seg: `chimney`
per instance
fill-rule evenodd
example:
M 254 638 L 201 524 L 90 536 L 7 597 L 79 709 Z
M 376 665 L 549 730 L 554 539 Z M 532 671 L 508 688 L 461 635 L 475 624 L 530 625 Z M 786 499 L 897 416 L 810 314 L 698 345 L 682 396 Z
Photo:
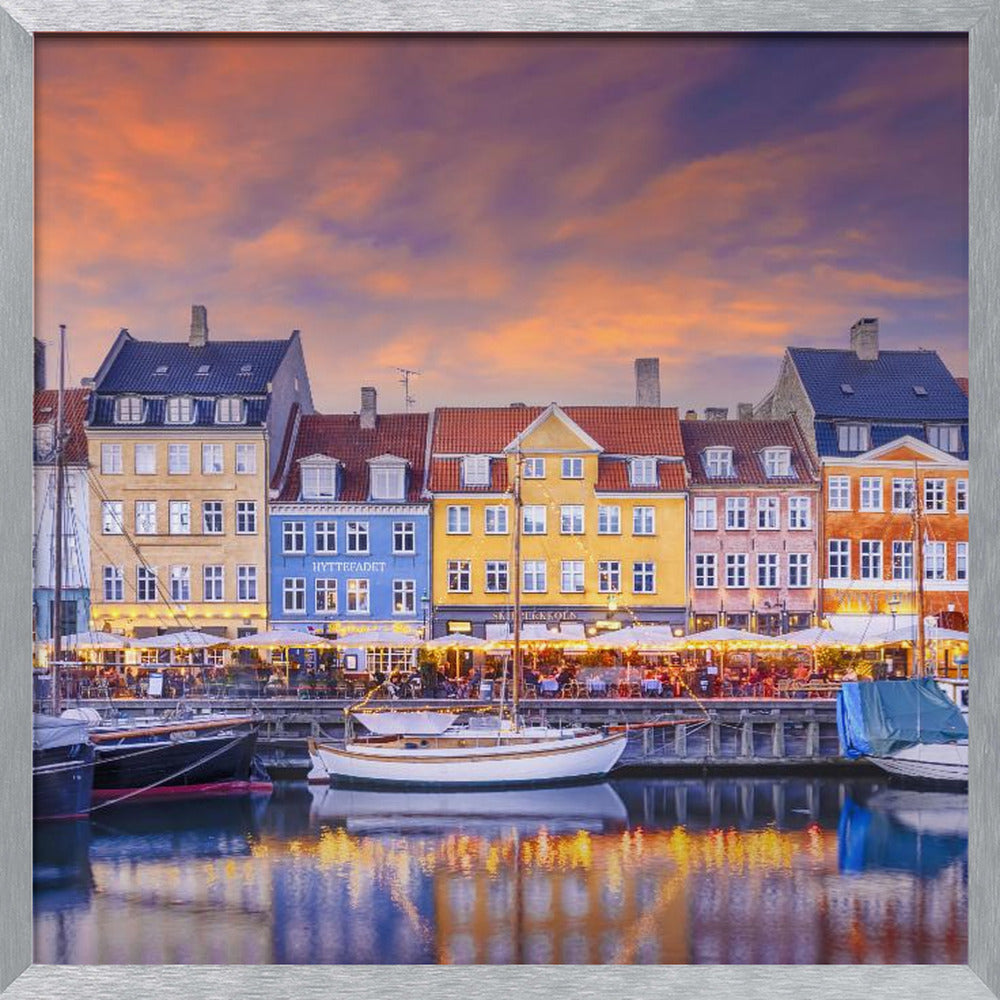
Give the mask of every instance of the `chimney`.
M 192 313 L 189 342 L 189 346 L 194 347 L 203 347 L 207 345 L 208 339 L 207 310 L 204 305 L 192 305 Z
M 723 421 L 728 419 L 728 407 L 707 407 L 705 410 L 705 421 Z
M 873 361 L 878 359 L 879 353 L 879 344 L 878 340 L 879 328 L 878 317 L 862 317 L 851 327 L 850 338 L 851 349 L 855 351 L 859 359 L 865 361 Z
M 635 362 L 636 406 L 661 407 L 660 389 L 659 358 L 637 358 Z
M 377 412 L 377 395 L 375 387 L 367 386 L 361 388 L 360 429 L 372 430 L 375 429 Z
M 737 407 L 738 419 L 742 421 L 750 421 L 754 419 L 754 404 L 746 402 L 740 402 Z
M 45 343 L 37 337 L 34 340 L 34 387 L 35 391 L 46 389 L 46 350 Z
M 698 414 L 696 410 L 692 409 L 688 409 L 685 414 L 685 419 L 694 421 L 698 420 Z

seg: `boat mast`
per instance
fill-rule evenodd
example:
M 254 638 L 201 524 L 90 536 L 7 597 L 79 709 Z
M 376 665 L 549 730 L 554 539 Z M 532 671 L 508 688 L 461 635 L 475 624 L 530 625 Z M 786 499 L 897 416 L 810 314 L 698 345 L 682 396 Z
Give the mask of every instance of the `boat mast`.
M 924 614 L 924 565 L 921 515 L 920 511 L 921 495 L 918 476 L 919 468 L 918 463 L 914 461 L 914 486 L 915 494 L 913 507 L 914 513 L 914 572 L 916 577 L 917 599 L 917 637 L 914 669 L 917 677 L 923 677 L 925 672 L 925 637 Z
M 514 529 L 513 559 L 514 581 L 513 628 L 512 699 L 512 711 L 514 727 L 518 727 L 518 713 L 521 683 L 521 561 L 522 507 L 521 487 L 523 458 L 519 442 L 517 450 L 513 493 L 515 522 Z
M 55 542 L 54 565 L 54 600 L 51 620 L 53 633 L 52 694 L 53 715 L 59 715 L 61 707 L 60 676 L 62 653 L 63 534 L 65 476 L 64 459 L 64 410 L 65 366 L 65 324 L 60 324 L 60 339 L 59 370 L 55 440 L 56 484 L 53 533 Z

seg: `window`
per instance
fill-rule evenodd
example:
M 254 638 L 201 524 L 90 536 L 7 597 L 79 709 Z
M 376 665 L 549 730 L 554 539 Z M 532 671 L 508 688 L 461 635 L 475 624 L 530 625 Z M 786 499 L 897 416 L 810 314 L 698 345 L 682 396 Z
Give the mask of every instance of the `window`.
M 305 579 L 298 577 L 293 578 L 284 578 L 282 586 L 283 604 L 283 611 L 287 614 L 305 614 Z
M 282 526 L 282 549 L 284 553 L 304 553 L 306 549 L 305 542 L 305 524 L 301 521 L 283 521 Z
M 347 597 L 347 613 L 352 614 L 370 614 L 370 587 L 368 578 L 347 579 L 346 593 Z
M 101 473 L 107 475 L 119 475 L 123 473 L 123 453 L 121 444 L 105 444 L 101 444 Z
M 301 491 L 303 499 L 331 499 L 336 497 L 336 466 L 333 462 L 316 465 L 301 465 L 302 487 Z
M 957 513 L 968 513 L 968 479 L 960 479 L 956 481 L 956 504 L 955 509 Z
M 923 548 L 924 560 L 924 579 L 928 581 L 938 581 L 945 580 L 947 576 L 946 555 L 946 543 L 942 541 L 926 541 Z
M 945 512 L 947 508 L 946 497 L 946 479 L 929 478 L 924 480 L 924 510 L 929 513 L 940 512 Z
M 968 542 L 957 542 L 955 554 L 956 561 L 955 572 L 955 579 L 958 581 L 968 581 Z
M 540 457 L 523 458 L 522 471 L 524 479 L 544 479 L 546 474 L 545 459 Z
M 237 397 L 223 397 L 218 400 L 216 404 L 216 423 L 223 424 L 230 424 L 241 423 L 243 419 L 243 411 L 242 400 Z
M 650 561 L 633 562 L 633 594 L 652 594 L 656 592 L 655 569 L 655 564 Z
M 222 501 L 204 501 L 202 505 L 203 523 L 203 534 L 223 534 L 223 508 Z
M 522 529 L 524 534 L 543 535 L 547 533 L 546 518 L 547 511 L 545 505 L 527 505 L 522 508 Z
M 471 592 L 471 562 L 467 560 L 448 560 L 447 565 L 447 579 L 449 592 L 456 593 L 466 593 Z
M 103 501 L 101 505 L 102 519 L 102 533 L 107 535 L 120 534 L 124 533 L 123 514 L 123 501 Z
M 190 456 L 188 444 L 173 443 L 168 445 L 168 474 L 174 475 L 179 474 L 188 474 L 190 471 Z
M 704 462 L 707 475 L 713 478 L 728 478 L 733 476 L 732 455 L 732 449 L 707 449 L 704 455 Z
M 257 534 L 257 506 L 256 501 L 236 501 L 236 534 Z
M 564 457 L 561 464 L 563 479 L 579 479 L 583 478 L 583 461 L 582 457 Z
M 788 477 L 791 473 L 790 450 L 786 448 L 770 448 L 764 450 L 764 462 L 765 472 L 768 478 Z
M 258 600 L 258 588 L 257 567 L 253 565 L 238 565 L 237 570 L 237 602 L 252 602 Z
M 465 486 L 486 486 L 490 484 L 490 461 L 489 456 L 481 455 L 472 455 L 463 457 L 462 464 L 462 481 Z
M 253 443 L 237 443 L 236 450 L 235 470 L 237 474 L 244 475 L 252 475 L 257 473 L 257 446 Z
M 156 533 L 157 529 L 156 524 L 156 501 L 136 501 L 135 506 L 135 528 L 136 534 L 152 535 Z
M 412 554 L 416 552 L 415 533 L 415 524 L 411 521 L 393 521 L 392 534 L 393 553 L 398 554 Z
M 317 521 L 314 526 L 314 544 L 316 553 L 333 554 L 337 553 L 337 526 L 335 521 Z
M 470 521 L 470 510 L 469 506 L 459 505 L 450 505 L 447 509 L 447 514 L 446 529 L 448 534 L 469 534 L 471 530 Z
M 869 449 L 869 426 L 865 424 L 840 424 L 838 428 L 838 447 L 841 452 L 861 453 Z
M 203 569 L 203 578 L 204 598 L 205 602 L 220 602 L 224 600 L 224 567 L 220 565 L 206 565 Z
M 43 423 L 34 425 L 34 454 L 36 459 L 45 457 L 50 455 L 54 448 L 55 440 L 55 429 L 53 423 Z
M 405 486 L 405 466 L 397 462 L 389 464 L 370 464 L 371 488 L 371 495 L 373 499 L 398 500 L 403 498 Z
M 506 593 L 509 589 L 509 565 L 507 561 L 486 561 L 485 588 L 488 593 Z
M 777 530 L 779 526 L 779 502 L 777 497 L 764 496 L 758 497 L 756 502 L 757 518 L 757 528 L 761 530 Z
M 806 588 L 810 586 L 811 572 L 811 557 L 809 553 L 788 553 L 788 588 Z
M 715 497 L 695 497 L 694 502 L 694 519 L 693 526 L 694 530 L 715 530 L 717 526 L 717 502 Z
M 416 608 L 415 581 L 408 579 L 394 579 L 392 586 L 393 614 L 401 615 L 405 614 L 414 615 Z
M 744 497 L 726 497 L 725 504 L 726 521 L 725 526 L 726 530 L 745 530 L 748 526 L 748 499 Z
M 346 549 L 347 553 L 364 554 L 369 553 L 369 527 L 368 522 L 354 521 L 347 521 L 346 526 Z
M 190 501 L 175 501 L 171 500 L 168 505 L 169 521 L 169 534 L 190 534 L 191 529 L 190 514 Z
M 561 593 L 582 593 L 584 589 L 584 562 L 579 560 L 562 560 L 561 565 Z
M 621 563 L 617 561 L 599 561 L 598 566 L 598 590 L 602 593 L 616 594 L 621 592 Z
M 655 532 L 655 509 L 650 506 L 637 506 L 633 508 L 633 535 L 653 535 Z
M 191 600 L 190 567 L 186 565 L 176 565 L 170 567 L 170 592 L 172 601 L 181 602 L 187 602 Z
M 202 444 L 202 474 L 220 474 L 224 471 L 223 454 L 223 446 L 220 444 Z
M 115 422 L 121 424 L 140 423 L 142 420 L 142 401 L 140 397 L 130 396 L 121 397 L 116 400 L 115 417 Z
M 778 588 L 779 581 L 778 553 L 757 553 L 757 586 L 763 588 Z
M 485 508 L 484 521 L 484 529 L 486 534 L 507 534 L 509 530 L 508 523 L 508 509 L 504 506 L 488 506 Z
M 913 541 L 892 541 L 892 579 L 898 581 L 911 581 L 913 577 Z
M 880 511 L 884 508 L 882 495 L 883 483 L 882 477 L 862 477 L 860 483 L 860 510 L 865 511 Z
M 337 591 L 337 580 L 330 578 L 316 578 L 314 586 L 315 608 L 317 614 L 336 613 L 338 604 Z
M 866 580 L 883 580 L 882 555 L 883 549 L 881 540 L 861 540 L 860 545 L 860 578 Z
M 915 482 L 913 478 L 892 478 L 892 512 L 908 513 L 913 511 L 915 500 Z
M 134 453 L 135 469 L 135 474 L 148 475 L 156 474 L 156 454 L 155 445 L 151 444 L 136 444 Z
M 713 553 L 697 553 L 694 560 L 695 572 L 694 585 L 696 589 L 712 589 L 717 587 L 717 555 Z
M 211 367 L 209 364 L 203 364 L 198 366 L 195 375 L 199 377 L 205 377 L 210 373 Z
M 927 430 L 927 440 L 932 446 L 949 453 L 958 453 L 962 451 L 962 441 L 961 428 L 956 425 L 928 425 Z
M 561 534 L 568 535 L 578 535 L 584 533 L 584 510 L 583 506 L 577 505 L 563 505 L 560 509 L 560 528 Z
M 850 485 L 850 479 L 846 476 L 831 476 L 828 481 L 828 510 L 851 510 Z
M 193 422 L 193 400 L 189 397 L 173 397 L 167 400 L 166 411 L 166 422 L 173 424 L 188 424 Z
M 850 541 L 846 539 L 829 539 L 828 544 L 828 575 L 830 579 L 843 580 L 850 578 Z
M 123 568 L 119 566 L 104 566 L 103 571 L 103 599 L 107 602 L 120 602 L 124 600 L 124 575 Z
M 155 568 L 140 566 L 137 569 L 137 576 L 136 599 L 140 602 L 154 602 L 156 599 L 156 572 Z
M 547 591 L 547 563 L 543 560 L 525 560 L 522 565 L 522 588 L 525 593 L 543 593 Z
M 747 555 L 743 553 L 728 553 L 726 557 L 726 588 L 741 589 L 748 587 L 747 572 Z
M 638 486 L 657 486 L 657 463 L 655 458 L 633 458 L 630 462 L 630 483 L 633 487 Z
M 810 497 L 793 496 L 788 498 L 788 525 L 790 530 L 808 530 L 811 525 L 811 501 Z
M 616 535 L 621 533 L 621 525 L 620 520 L 621 510 L 619 506 L 615 505 L 600 505 L 598 508 L 598 534 L 614 534 Z

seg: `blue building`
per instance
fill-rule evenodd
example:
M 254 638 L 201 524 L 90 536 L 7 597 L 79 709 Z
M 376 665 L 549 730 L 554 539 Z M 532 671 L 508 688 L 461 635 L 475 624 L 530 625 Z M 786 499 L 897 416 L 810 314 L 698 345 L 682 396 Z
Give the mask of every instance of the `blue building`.
M 269 518 L 270 556 L 270 617 L 273 628 L 293 627 L 336 636 L 371 630 L 391 630 L 416 636 L 424 632 L 430 599 L 430 505 L 422 497 L 428 425 L 427 414 L 377 414 L 375 389 L 363 387 L 361 413 L 345 415 L 302 415 L 293 420 L 272 485 Z M 395 666 L 377 658 L 397 655 L 382 651 L 368 651 L 367 666 L 370 670 Z M 354 661 L 349 651 L 345 668 L 364 669 L 360 652 Z

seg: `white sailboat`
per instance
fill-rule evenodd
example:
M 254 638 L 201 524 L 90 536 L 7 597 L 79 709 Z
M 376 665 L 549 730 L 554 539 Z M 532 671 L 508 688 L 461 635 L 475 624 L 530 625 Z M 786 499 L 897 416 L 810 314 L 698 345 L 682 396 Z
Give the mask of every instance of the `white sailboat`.
M 348 737 L 343 746 L 313 739 L 308 746 L 313 764 L 310 780 L 403 786 L 473 787 L 551 784 L 605 777 L 620 759 L 628 740 L 628 732 L 611 732 L 581 727 L 523 726 L 518 710 L 522 676 L 521 647 L 521 473 L 523 458 L 519 450 L 513 488 L 514 510 L 514 597 L 511 713 L 506 717 L 502 700 L 498 716 L 487 725 L 451 725 L 435 733 L 427 721 L 427 710 L 415 713 L 396 713 L 399 727 L 395 733 L 386 732 L 386 723 L 376 711 L 357 712 L 356 718 L 373 731 L 373 735 L 357 738 Z

